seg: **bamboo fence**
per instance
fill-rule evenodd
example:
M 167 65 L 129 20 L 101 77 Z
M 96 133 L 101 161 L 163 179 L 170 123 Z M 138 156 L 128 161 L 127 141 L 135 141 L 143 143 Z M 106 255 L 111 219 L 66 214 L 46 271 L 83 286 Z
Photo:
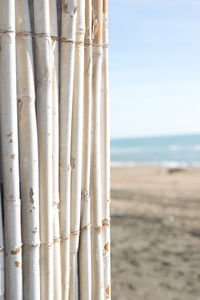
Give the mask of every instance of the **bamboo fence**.
M 0 214 L 0 300 L 111 300 L 110 252 L 110 159 L 108 69 L 108 0 L 0 0 Z

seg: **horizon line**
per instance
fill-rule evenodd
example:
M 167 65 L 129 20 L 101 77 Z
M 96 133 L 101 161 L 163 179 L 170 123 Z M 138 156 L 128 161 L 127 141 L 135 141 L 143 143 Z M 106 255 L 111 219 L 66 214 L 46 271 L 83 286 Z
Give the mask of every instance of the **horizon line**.
M 143 138 L 151 138 L 168 137 L 172 137 L 189 136 L 200 135 L 200 132 L 195 132 L 191 133 L 184 133 L 166 134 L 161 135 L 161 134 L 146 135 L 136 136 L 119 137 L 113 137 L 111 136 L 110 140 L 125 139 L 135 139 L 140 138 L 138 139 Z

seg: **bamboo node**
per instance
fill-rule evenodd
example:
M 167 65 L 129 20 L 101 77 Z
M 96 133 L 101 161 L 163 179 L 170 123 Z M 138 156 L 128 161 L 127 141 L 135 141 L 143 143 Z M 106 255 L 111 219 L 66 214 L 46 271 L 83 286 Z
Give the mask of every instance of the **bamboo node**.
M 60 243 L 60 239 L 61 241 L 60 237 L 55 237 L 53 241 L 55 245 L 55 243 Z
M 66 13 L 68 13 L 68 4 L 63 4 L 63 11 Z
M 62 37 L 60 40 L 60 42 L 69 43 L 70 43 L 74 44 L 75 42 L 76 41 L 72 40 Z
M 28 31 L 23 32 L 22 30 L 21 32 L 17 32 L 16 35 L 18 37 L 23 37 L 32 36 L 32 33 Z
M 93 48 L 97 48 L 99 50 L 99 54 L 101 54 L 101 56 L 103 52 L 102 51 L 102 44 L 94 43 L 92 43 Z
M 82 200 L 84 200 L 88 201 L 90 199 L 90 195 L 88 191 L 84 190 L 83 190 L 81 194 L 82 198 Z
M 80 233 L 79 229 L 78 231 L 75 231 L 71 232 L 71 235 L 74 236 L 81 234 Z
M 38 233 L 38 230 L 36 226 L 32 232 L 34 234 Z
M 70 11 L 69 8 L 70 8 L 68 4 L 63 4 L 63 12 L 67 14 L 70 14 L 71 18 L 72 17 L 76 14 L 78 7 L 78 5 L 76 1 L 73 7 L 72 5 L 72 9 Z
M 109 242 L 107 242 L 104 247 L 104 248 L 108 253 L 109 249 Z
M 6 256 L 9 252 L 11 255 L 16 255 L 21 251 L 22 245 L 22 244 L 19 246 L 14 247 L 14 249 L 11 249 L 6 251 Z
M 55 36 L 51 36 L 51 39 L 54 41 L 59 41 L 59 37 Z
M 109 227 L 110 225 L 110 219 L 105 219 L 102 221 L 102 225 L 105 226 Z
M 91 224 L 88 224 L 88 225 L 81 227 L 81 232 L 87 231 L 91 228 Z
M 38 242 L 37 243 L 33 243 L 29 244 L 29 243 L 23 245 L 23 248 L 24 250 L 29 248 L 33 248 L 40 247 L 40 244 L 42 243 Z
M 85 39 L 84 42 L 85 46 L 89 46 L 92 45 L 91 39 Z
M 18 269 L 20 266 L 20 262 L 16 261 L 15 260 L 15 265 Z
M 15 154 L 13 154 L 9 157 L 14 160 L 15 160 Z
M 102 47 L 105 48 L 109 48 L 109 44 L 107 43 L 105 44 L 103 44 Z
M 110 297 L 110 284 L 109 284 L 106 289 L 106 298 L 109 299 Z
M 33 36 L 35 38 L 51 38 L 51 35 L 48 33 L 34 33 Z
M 70 234 L 65 236 L 64 236 L 60 238 L 62 242 L 63 241 L 71 239 L 70 238 Z
M 71 43 L 72 44 L 84 46 L 84 42 L 82 41 L 77 41 L 69 39 L 62 37 L 61 39 L 60 37 L 60 42 L 67 43 Z
M 0 253 L 3 252 L 4 252 L 4 248 L 2 247 L 0 247 Z
M 15 35 L 15 31 L 13 30 L 0 29 L 0 34 L 10 34 L 14 33 Z
M 54 41 L 59 41 L 59 37 L 57 36 L 51 35 L 48 33 L 36 33 L 32 34 L 31 32 L 27 31 L 20 31 L 22 32 L 17 32 L 16 35 L 18 37 L 25 37 L 29 36 L 37 38 L 38 37 L 40 38 L 45 37 L 50 38 Z
M 53 246 L 53 242 L 49 243 L 49 242 L 45 243 L 41 243 L 41 247 L 42 246 L 49 248 L 52 248 Z
M 83 46 L 89 46 L 93 45 L 95 47 L 99 47 L 108 48 L 108 44 L 107 43 L 103 44 L 103 45 L 96 42 L 93 42 L 92 44 L 91 40 L 87 39 L 85 39 L 84 43 L 82 40 L 76 41 L 77 40 L 68 39 L 64 37 L 60 38 L 57 36 L 51 35 L 48 33 L 36 33 L 32 34 L 31 32 L 19 32 L 15 33 L 14 31 L 12 32 L 16 34 L 16 37 L 25 37 L 30 36 L 36 38 L 49 38 L 53 41 L 61 42 L 66 43 L 70 43 Z M 80 31 L 81 34 L 83 34 L 83 31 Z M 8 31 L 9 33 L 13 31 Z
M 18 254 L 21 250 L 21 248 L 19 248 L 15 250 L 11 250 L 11 254 L 14 255 Z
M 102 233 L 102 226 L 98 226 L 100 227 L 95 227 L 94 230 L 100 233 L 101 231 Z

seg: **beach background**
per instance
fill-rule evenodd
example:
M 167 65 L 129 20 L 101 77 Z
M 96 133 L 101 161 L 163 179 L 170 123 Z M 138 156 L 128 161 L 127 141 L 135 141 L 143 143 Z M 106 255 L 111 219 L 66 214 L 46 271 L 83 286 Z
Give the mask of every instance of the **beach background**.
M 199 82 L 200 72 L 200 41 L 199 37 L 200 19 L 200 0 L 109 0 L 109 76 L 111 151 L 111 204 L 112 274 L 112 300 L 200 300 L 200 120 L 200 86 Z
M 111 139 L 111 221 L 112 259 L 112 298 L 118 300 L 158 300 L 162 299 L 169 300 L 200 300 L 200 294 L 200 172 L 200 134 L 193 135 L 167 136 L 158 137 L 117 139 Z

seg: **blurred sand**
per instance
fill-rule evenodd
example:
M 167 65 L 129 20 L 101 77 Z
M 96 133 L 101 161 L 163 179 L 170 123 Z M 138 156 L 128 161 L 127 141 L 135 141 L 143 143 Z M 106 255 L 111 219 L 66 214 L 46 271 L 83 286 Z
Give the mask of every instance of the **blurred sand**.
M 200 169 L 172 169 L 161 167 L 151 167 L 140 166 L 136 167 L 116 167 L 111 169 L 111 193 L 112 203 L 111 207 L 112 223 L 111 233 L 112 245 L 112 299 L 119 300 L 200 300 Z

